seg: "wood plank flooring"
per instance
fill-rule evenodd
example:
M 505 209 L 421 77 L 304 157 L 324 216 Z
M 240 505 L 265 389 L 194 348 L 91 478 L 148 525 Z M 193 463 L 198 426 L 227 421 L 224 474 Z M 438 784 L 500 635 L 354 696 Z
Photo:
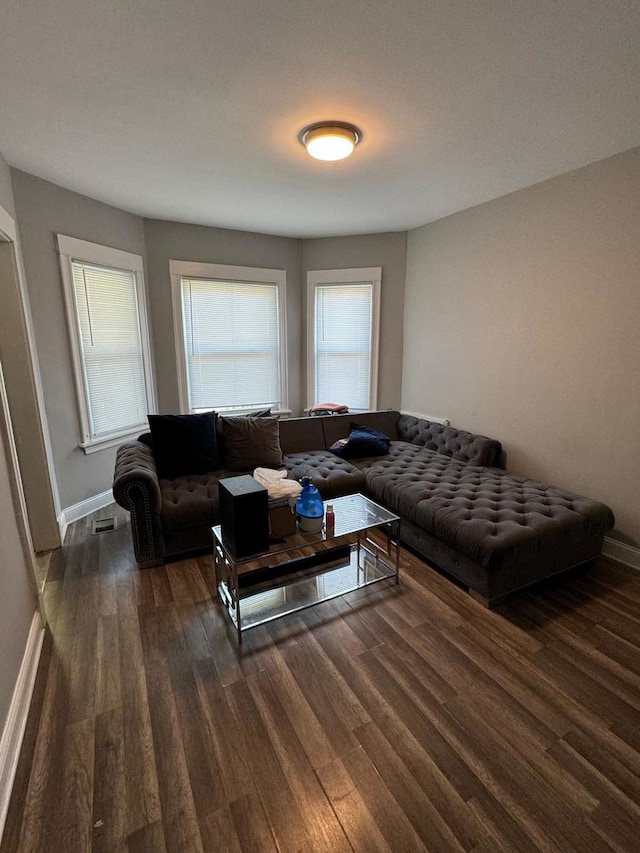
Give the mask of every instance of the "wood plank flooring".
M 116 532 L 90 536 L 91 517 L 72 525 L 65 548 L 51 556 L 45 594 L 50 623 L 1 851 L 138 853 L 350 851 L 639 851 L 640 840 L 640 574 L 603 559 L 591 570 L 574 571 L 515 597 L 496 612 L 487 611 L 460 588 L 403 550 L 401 585 L 380 584 L 246 633 L 242 650 L 213 594 L 211 560 L 207 556 L 140 571 L 133 563 L 126 516 L 119 509 Z

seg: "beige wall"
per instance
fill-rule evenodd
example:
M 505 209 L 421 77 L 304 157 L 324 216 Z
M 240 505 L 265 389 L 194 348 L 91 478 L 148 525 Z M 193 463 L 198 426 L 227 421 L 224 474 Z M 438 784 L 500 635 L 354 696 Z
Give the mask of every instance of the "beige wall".
M 0 152 L 0 204 L 11 217 L 15 219 L 15 208 L 11 180 L 11 175 L 9 167 Z
M 147 275 L 150 310 L 155 346 L 156 372 L 159 408 L 164 412 L 179 412 L 178 390 L 169 265 L 170 260 L 179 260 L 287 270 L 287 326 L 289 405 L 296 414 L 301 409 L 301 348 L 302 342 L 301 291 L 301 242 L 295 239 L 224 229 L 155 220 L 145 220 L 147 255 Z
M 640 545 L 640 444 L 638 440 L 640 412 L 640 149 L 633 150 L 409 232 L 408 242 L 402 408 L 450 418 L 454 425 L 499 438 L 506 447 L 508 468 L 610 503 L 617 517 L 616 536 L 634 545 Z
M 80 432 L 69 343 L 56 245 L 56 234 L 61 233 L 145 256 L 143 220 L 138 217 L 17 170 L 12 170 L 13 190 L 41 373 L 48 421 L 62 509 L 109 489 L 112 483 L 115 449 L 106 449 L 87 455 L 79 448 Z
M 359 267 L 382 266 L 380 351 L 378 391 L 378 408 L 399 408 L 401 399 L 403 320 L 407 232 L 393 232 L 376 234 L 343 237 L 311 239 L 303 241 L 303 279 L 306 311 L 306 275 L 308 270 L 338 269 Z M 305 341 L 304 360 L 306 366 L 306 345 Z

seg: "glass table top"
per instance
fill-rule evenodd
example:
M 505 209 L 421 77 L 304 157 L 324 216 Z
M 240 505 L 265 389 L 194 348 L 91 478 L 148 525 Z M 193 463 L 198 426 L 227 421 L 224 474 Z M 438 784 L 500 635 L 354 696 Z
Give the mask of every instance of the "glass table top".
M 400 517 L 359 493 L 337 498 L 324 502 L 325 508 L 329 502 L 333 505 L 335 517 L 335 527 L 333 535 L 328 537 L 324 529 L 317 533 L 303 533 L 297 532 L 273 541 L 267 551 L 260 555 L 254 555 L 241 559 L 237 559 L 225 549 L 226 556 L 237 565 L 243 565 L 255 562 L 261 557 L 273 555 L 294 549 L 304 549 L 324 544 L 327 545 L 337 539 L 384 524 L 397 521 Z M 215 539 L 224 547 L 220 524 L 212 528 Z

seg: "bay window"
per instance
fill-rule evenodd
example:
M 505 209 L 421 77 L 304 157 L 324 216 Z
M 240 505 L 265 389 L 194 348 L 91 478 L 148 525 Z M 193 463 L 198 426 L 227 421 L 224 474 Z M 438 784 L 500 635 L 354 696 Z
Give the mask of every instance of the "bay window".
M 266 409 L 283 412 L 287 406 L 285 316 L 286 271 L 220 265 L 170 261 L 181 409 L 185 412 L 201 412 L 214 409 L 220 412 L 243 412 Z

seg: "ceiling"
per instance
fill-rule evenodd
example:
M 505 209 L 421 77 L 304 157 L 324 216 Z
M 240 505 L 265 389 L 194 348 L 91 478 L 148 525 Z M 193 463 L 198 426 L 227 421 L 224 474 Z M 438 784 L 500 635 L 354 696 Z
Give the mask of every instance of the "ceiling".
M 0 7 L 0 150 L 12 166 L 141 215 L 299 237 L 366 233 L 415 227 L 640 144 L 640 3 L 636 0 L 302 0 L 58 0 L 9 0 Z M 332 164 L 311 160 L 297 140 L 299 130 L 312 121 L 339 118 L 359 125 L 365 137 L 350 159 Z

